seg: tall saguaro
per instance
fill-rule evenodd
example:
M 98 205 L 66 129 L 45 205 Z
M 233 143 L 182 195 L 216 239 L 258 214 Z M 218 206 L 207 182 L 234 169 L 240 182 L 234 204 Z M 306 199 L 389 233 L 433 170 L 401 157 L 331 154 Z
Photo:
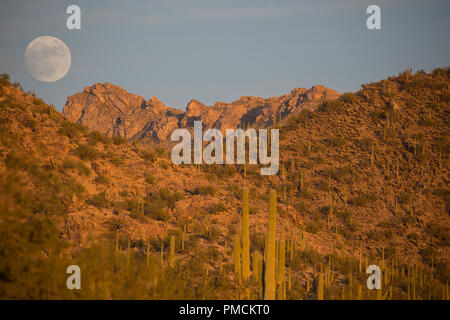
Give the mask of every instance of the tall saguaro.
M 249 225 L 249 204 L 248 206 L 249 198 L 249 190 L 246 186 L 243 191 L 243 197 L 242 220 L 242 277 L 245 282 L 250 276 L 250 248 Z
M 266 262 L 265 275 L 264 280 L 265 284 L 264 299 L 267 300 L 275 300 L 275 261 L 276 255 L 275 257 L 276 227 L 276 209 L 277 195 L 275 190 L 271 190 L 270 194 L 269 215 L 268 231 L 267 242 L 266 255 L 267 253 Z

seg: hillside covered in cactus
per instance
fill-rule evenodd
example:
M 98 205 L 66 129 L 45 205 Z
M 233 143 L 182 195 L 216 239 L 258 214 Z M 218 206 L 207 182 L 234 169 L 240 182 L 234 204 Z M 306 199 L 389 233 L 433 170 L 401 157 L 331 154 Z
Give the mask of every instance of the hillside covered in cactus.
M 40 99 L 23 91 L 18 83 L 11 83 L 6 75 L 2 75 L 0 93 L 0 274 L 0 298 L 63 299 L 297 299 L 448 299 L 450 224 L 449 154 L 450 70 L 446 68 L 427 73 L 408 71 L 375 83 L 364 84 L 360 90 L 283 117 L 272 125 L 280 129 L 280 170 L 277 176 L 261 176 L 258 165 L 175 165 L 170 158 L 170 150 L 160 145 L 150 146 L 118 136 L 110 137 L 70 121 Z M 370 265 L 378 265 L 382 272 L 382 290 L 367 290 L 365 269 Z M 68 290 L 66 268 L 70 265 L 80 265 L 82 275 L 81 290 Z

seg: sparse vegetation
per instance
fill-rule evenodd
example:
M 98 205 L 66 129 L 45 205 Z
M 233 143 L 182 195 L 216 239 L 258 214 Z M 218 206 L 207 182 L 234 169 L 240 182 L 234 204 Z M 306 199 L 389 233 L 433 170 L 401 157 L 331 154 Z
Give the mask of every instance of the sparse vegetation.
M 142 150 L 137 143 L 128 143 L 122 137 L 110 138 L 64 119 L 51 106 L 13 88 L 7 96 L 4 86 L 11 86 L 9 77 L 0 74 L 0 198 L 2 217 L 0 227 L 0 297 L 8 299 L 50 299 L 54 298 L 95 299 L 260 299 L 264 297 L 282 299 L 448 299 L 448 247 L 450 243 L 447 221 L 449 202 L 447 156 L 450 149 L 448 141 L 448 69 L 437 69 L 432 74 L 407 72 L 376 83 L 366 84 L 360 92 L 343 94 L 338 100 L 325 102 L 315 111 L 308 110 L 276 122 L 280 129 L 280 174 L 267 178 L 260 175 L 258 166 L 205 165 L 191 166 L 173 166 L 166 157 L 169 151 L 163 145 Z M 89 272 L 83 280 L 83 291 L 62 290 L 67 279 L 64 267 L 74 263 Z M 382 291 L 370 292 L 365 289 L 365 264 L 382 265 Z M 244 184 L 249 195 L 242 198 Z

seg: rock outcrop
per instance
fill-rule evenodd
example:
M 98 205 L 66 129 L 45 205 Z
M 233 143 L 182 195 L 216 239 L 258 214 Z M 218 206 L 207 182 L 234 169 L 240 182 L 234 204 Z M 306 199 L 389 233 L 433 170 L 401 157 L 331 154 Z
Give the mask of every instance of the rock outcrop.
M 142 97 L 128 92 L 121 87 L 107 83 L 97 83 L 90 87 L 86 87 L 84 91 L 68 97 L 67 101 L 63 109 L 63 114 L 71 121 L 80 123 L 109 136 L 119 135 L 131 139 L 164 141 L 170 139 L 171 132 L 177 128 L 192 128 L 195 120 L 202 120 L 204 128 L 216 128 L 222 131 L 228 128 L 235 128 L 239 126 L 265 127 L 273 123 L 274 117 L 285 119 L 290 114 L 299 112 L 304 109 L 312 109 L 325 100 L 337 99 L 340 93 L 319 85 L 313 87 L 309 90 L 302 88 L 295 88 L 288 94 L 277 97 L 265 98 L 245 96 L 231 103 L 217 102 L 212 106 L 208 106 L 194 99 L 189 102 L 185 111 L 168 107 L 155 97 L 146 100 Z

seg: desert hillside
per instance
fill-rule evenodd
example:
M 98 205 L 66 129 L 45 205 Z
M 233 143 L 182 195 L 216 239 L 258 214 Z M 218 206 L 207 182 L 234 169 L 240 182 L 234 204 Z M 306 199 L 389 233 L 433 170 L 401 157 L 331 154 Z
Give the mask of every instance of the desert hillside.
M 211 108 L 192 100 L 185 112 L 166 107 L 156 98 L 146 100 L 110 84 L 99 84 L 69 98 L 63 114 L 9 81 L 6 75 L 2 76 L 0 94 L 0 200 L 0 298 L 194 299 L 258 299 L 265 296 L 264 266 L 269 262 L 276 265 L 276 299 L 448 299 L 450 226 L 449 155 L 450 69 L 436 69 L 431 73 L 407 71 L 376 83 L 364 84 L 359 92 L 339 94 L 321 87 L 293 90 L 289 95 L 268 99 L 245 97 L 231 104 L 217 104 Z M 171 151 L 162 146 L 149 148 L 146 138 L 168 139 L 172 130 L 199 118 L 211 128 L 275 126 L 280 129 L 280 170 L 277 176 L 260 176 L 259 165 L 174 165 L 169 156 Z M 382 291 L 366 289 L 366 265 L 377 264 L 383 270 Z M 83 275 L 82 290 L 69 291 L 66 286 L 66 267 L 73 264 L 79 265 Z M 276 257 L 264 255 L 266 244 L 274 239 L 268 237 L 269 207 L 276 208 Z

